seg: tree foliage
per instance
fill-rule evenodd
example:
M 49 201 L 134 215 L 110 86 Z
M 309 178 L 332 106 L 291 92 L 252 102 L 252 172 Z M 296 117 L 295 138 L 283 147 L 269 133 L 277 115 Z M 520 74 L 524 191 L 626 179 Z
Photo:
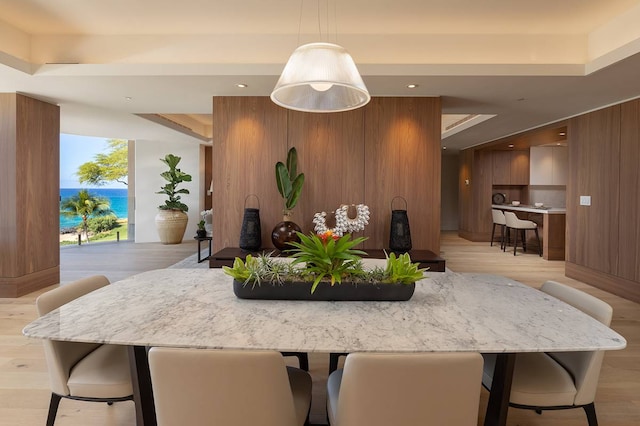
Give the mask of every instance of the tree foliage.
M 110 201 L 106 198 L 98 197 L 89 193 L 85 188 L 73 196 L 62 200 L 60 207 L 60 212 L 63 216 L 70 217 L 80 217 L 82 220 L 82 227 L 84 231 L 87 242 L 89 241 L 88 236 L 89 225 L 88 221 L 90 217 L 106 216 L 114 213 L 110 207 Z
M 77 174 L 80 183 L 96 185 L 103 185 L 107 182 L 113 181 L 127 184 L 128 168 L 128 141 L 121 139 L 111 139 L 107 141 L 110 149 L 109 152 L 105 153 L 96 154 L 93 161 L 86 162 L 79 166 Z

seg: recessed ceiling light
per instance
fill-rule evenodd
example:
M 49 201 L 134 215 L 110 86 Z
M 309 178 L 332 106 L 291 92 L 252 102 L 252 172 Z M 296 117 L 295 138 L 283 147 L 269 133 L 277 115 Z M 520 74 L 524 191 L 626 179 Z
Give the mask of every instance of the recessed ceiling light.
M 248 86 L 248 85 L 243 83 L 240 83 L 236 84 L 236 87 L 241 88 L 247 88 Z
M 127 97 L 129 96 L 125 97 L 125 101 L 131 101 L 132 99 L 132 97 Z
M 566 134 L 566 132 L 559 132 L 559 136 L 565 136 Z
M 418 84 L 408 84 L 406 87 L 411 89 L 419 87 L 418 86 Z
M 508 147 L 510 148 L 514 148 L 514 144 L 509 144 Z
M 442 149 L 445 150 L 448 148 L 445 146 L 444 145 Z

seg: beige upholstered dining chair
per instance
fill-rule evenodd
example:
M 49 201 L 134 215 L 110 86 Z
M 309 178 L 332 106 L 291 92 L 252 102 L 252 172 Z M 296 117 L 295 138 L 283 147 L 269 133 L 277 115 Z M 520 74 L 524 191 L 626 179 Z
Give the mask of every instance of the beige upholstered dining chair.
M 482 356 L 476 353 L 379 354 L 353 353 L 347 356 L 343 369 L 337 370 L 330 375 L 327 382 L 327 412 L 331 426 L 385 426 L 392 425 L 415 426 L 433 425 L 464 426 L 476 425 L 480 399 L 482 368 Z
M 535 410 L 539 415 L 544 410 L 583 408 L 587 416 L 589 426 L 598 426 L 594 401 L 601 367 L 604 355 L 604 351 L 589 351 L 587 352 L 540 353 L 517 354 L 510 397 L 510 405 L 514 407 Z M 582 311 L 609 327 L 612 317 L 612 307 L 605 302 L 574 288 L 552 281 L 546 281 L 542 287 L 542 291 Z M 490 390 L 495 363 L 495 355 L 485 355 L 485 364 L 483 378 L 483 384 Z
M 45 357 L 49 373 L 52 392 L 46 426 L 53 426 L 61 398 L 110 403 L 133 399 L 129 359 L 127 350 L 124 346 L 44 340 Z M 108 278 L 102 276 L 94 276 L 63 285 L 38 297 L 36 303 L 38 314 L 42 316 L 75 299 L 109 284 Z
M 149 350 L 149 362 L 158 426 L 179 425 L 213 425 L 238 426 L 252 425 L 273 426 L 296 426 L 307 424 L 311 398 L 311 376 L 303 370 L 286 366 L 281 354 L 274 351 L 249 351 L 166 348 L 154 347 Z
M 538 244 L 539 255 L 542 256 L 542 248 L 539 236 L 537 225 L 535 222 L 528 220 L 522 220 L 517 217 L 515 213 L 506 211 L 504 213 L 507 231 L 507 241 L 509 238 L 510 230 L 514 229 L 514 257 L 516 254 L 516 250 L 518 243 L 518 237 L 519 231 L 521 231 L 522 237 L 522 243 L 523 249 L 526 253 L 526 230 L 534 230 Z M 503 250 L 506 246 L 506 240 L 503 248 Z
M 492 209 L 492 220 L 493 222 L 490 247 L 492 246 L 494 241 L 495 231 L 496 225 L 500 227 L 500 241 L 501 243 L 500 248 L 503 249 L 505 244 L 505 232 L 506 222 L 504 212 L 501 210 L 496 209 Z

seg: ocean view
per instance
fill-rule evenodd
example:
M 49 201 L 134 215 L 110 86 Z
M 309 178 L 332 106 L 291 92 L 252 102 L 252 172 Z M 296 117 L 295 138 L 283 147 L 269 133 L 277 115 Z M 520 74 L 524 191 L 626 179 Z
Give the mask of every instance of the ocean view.
M 93 188 L 87 190 L 93 195 L 106 198 L 110 200 L 111 209 L 118 218 L 119 219 L 127 219 L 128 210 L 127 205 L 128 188 Z M 60 214 L 60 229 L 77 227 L 76 226 L 82 222 L 79 217 L 65 217 Z M 82 188 L 60 188 L 60 194 L 61 200 L 71 197 L 77 194 Z

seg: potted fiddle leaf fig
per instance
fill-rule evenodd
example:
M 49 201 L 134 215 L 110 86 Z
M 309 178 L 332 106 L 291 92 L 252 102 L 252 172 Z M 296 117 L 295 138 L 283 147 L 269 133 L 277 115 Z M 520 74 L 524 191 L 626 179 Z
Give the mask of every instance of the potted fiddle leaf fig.
M 163 244 L 177 244 L 182 242 L 188 221 L 187 211 L 188 207 L 185 203 L 181 201 L 181 194 L 189 194 L 189 190 L 185 188 L 178 189 L 178 186 L 184 182 L 191 182 L 192 176 L 180 170 L 178 167 L 181 157 L 171 154 L 167 154 L 164 158 L 160 159 L 169 169 L 159 174 L 166 182 L 156 194 L 165 194 L 167 198 L 164 203 L 158 207 L 159 211 L 155 219 L 156 226 L 159 234 L 160 239 Z
M 275 247 L 281 250 L 289 248 L 288 242 L 293 241 L 300 241 L 297 233 L 301 232 L 301 228 L 291 220 L 293 207 L 295 207 L 300 197 L 305 177 L 304 173 L 297 173 L 297 152 L 294 146 L 288 150 L 286 164 L 280 161 L 276 163 L 275 168 L 276 182 L 278 191 L 283 199 L 283 221 L 277 224 L 273 229 L 271 238 Z

